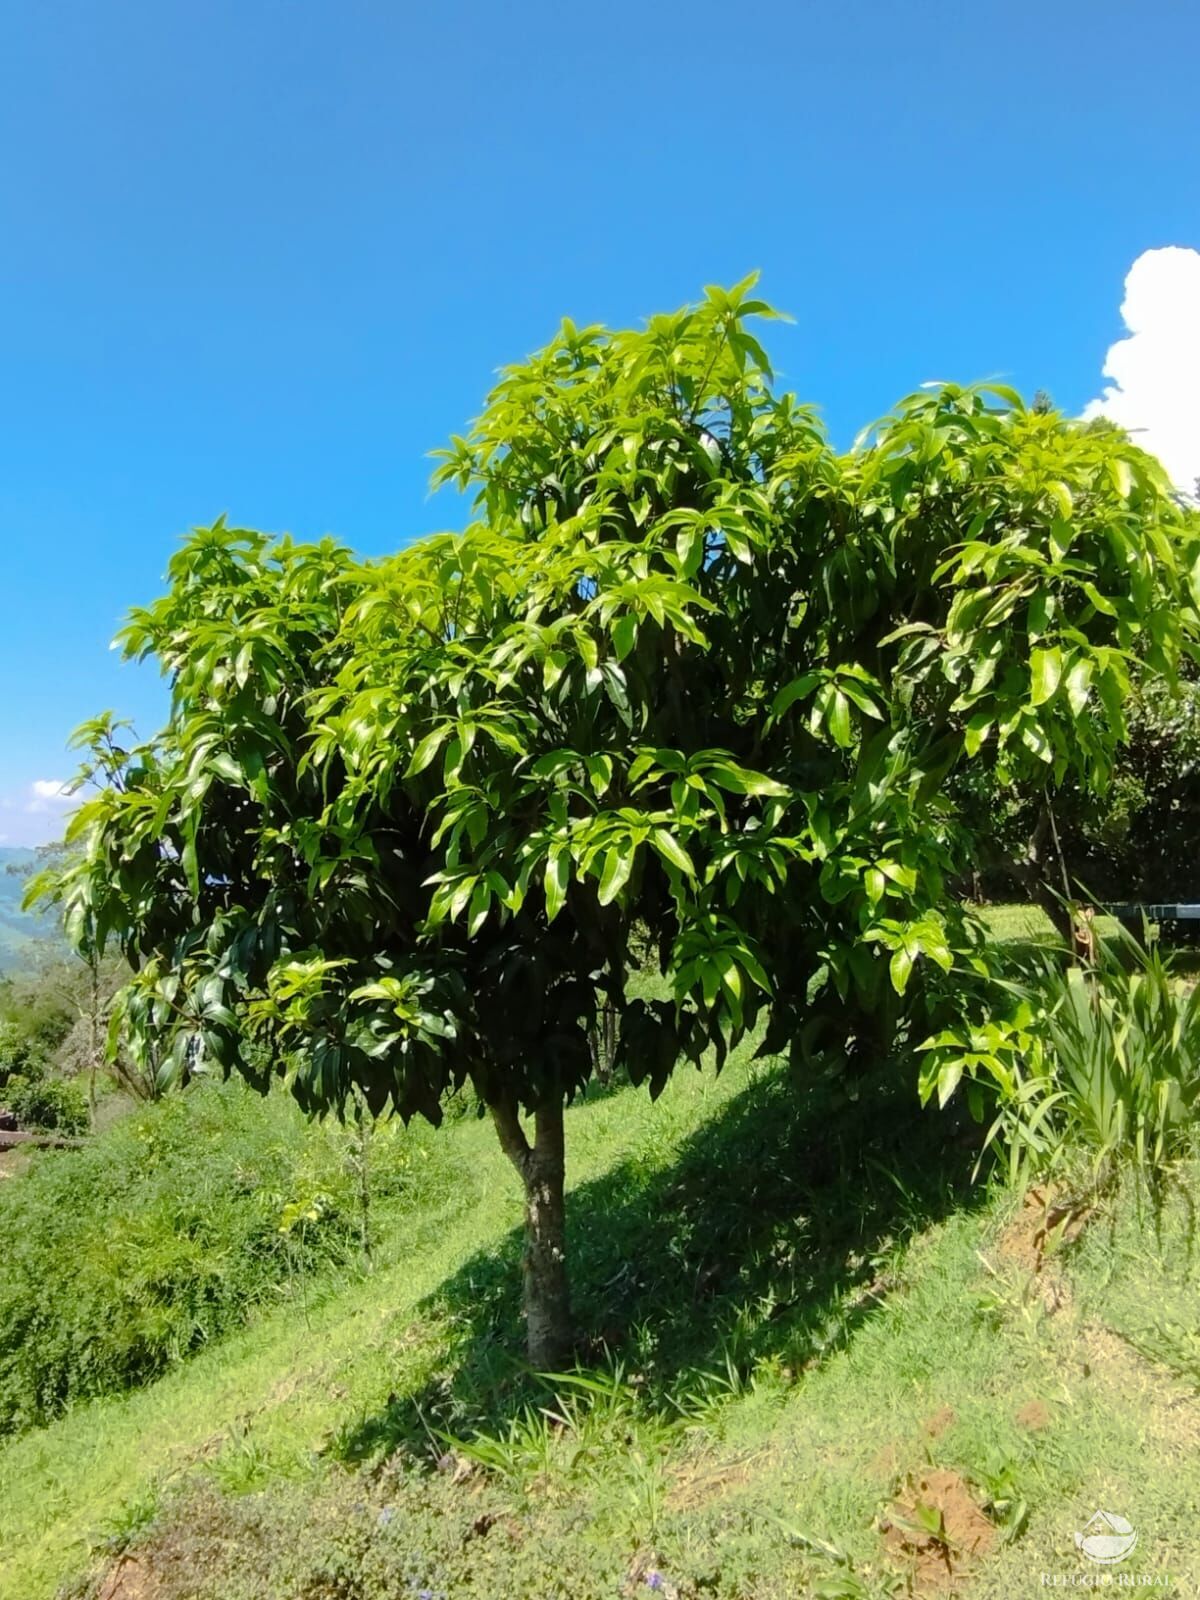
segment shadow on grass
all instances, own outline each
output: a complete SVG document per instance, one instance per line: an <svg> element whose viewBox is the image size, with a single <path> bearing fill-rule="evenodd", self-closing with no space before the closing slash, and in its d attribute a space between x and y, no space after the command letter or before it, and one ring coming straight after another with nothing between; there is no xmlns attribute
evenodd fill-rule
<svg viewBox="0 0 1200 1600"><path fill-rule="evenodd" d="M829 1355L888 1295L903 1291L895 1266L900 1246L912 1233L979 1195L969 1181L981 1134L955 1112L920 1111L908 1072L875 1081L817 1083L799 1092L785 1071L766 1070L693 1134L667 1166L642 1150L568 1195L569 1248L581 1367L621 1367L649 1404L663 1405L704 1371L744 1377L765 1361L797 1372ZM450 1349L441 1377L419 1393L392 1397L382 1410L347 1424L330 1450L343 1461L364 1461L404 1449L428 1458L438 1433L494 1432L548 1390L520 1361L520 1230L512 1231L499 1249L472 1256L421 1308L450 1327Z"/></svg>

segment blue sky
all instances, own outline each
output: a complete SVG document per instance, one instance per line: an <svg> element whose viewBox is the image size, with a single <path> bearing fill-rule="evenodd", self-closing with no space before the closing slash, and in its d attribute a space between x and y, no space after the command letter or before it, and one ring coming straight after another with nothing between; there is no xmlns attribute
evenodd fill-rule
<svg viewBox="0 0 1200 1600"><path fill-rule="evenodd" d="M307 537L332 532L364 552L382 552L453 519L456 507L427 499L428 451L476 413L495 368L544 342L562 315L625 324L761 267L764 293L797 319L769 341L790 386L820 405L840 443L921 380L1001 375L1076 412L1101 393L1106 352L1122 335L1122 281L1143 252L1200 245L1200 10L1187 0L1011 0L1004 5L844 3L638 5L326 3L0 0L0 843L30 842L55 832L62 812L47 790L71 770L64 739L81 719L111 705L150 731L164 706L154 674L120 664L107 647L126 607L153 597L178 534L215 516ZM1148 268L1137 298L1154 327L1119 377L1173 418L1190 376L1179 358L1200 321L1200 258L1174 256L1169 292Z"/></svg>

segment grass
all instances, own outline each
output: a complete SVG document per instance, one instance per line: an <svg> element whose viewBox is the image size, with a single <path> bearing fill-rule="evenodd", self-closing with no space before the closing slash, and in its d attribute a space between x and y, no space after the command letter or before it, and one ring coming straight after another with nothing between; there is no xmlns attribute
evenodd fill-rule
<svg viewBox="0 0 1200 1600"><path fill-rule="evenodd" d="M980 914L992 937L999 943L1028 942L1045 942L1055 938L1054 928L1048 916L1040 907L1024 904L998 904L981 908Z"/></svg>
<svg viewBox="0 0 1200 1600"><path fill-rule="evenodd" d="M1040 907L1028 904L995 904L980 907L980 916L993 939L1002 944L1011 943L1043 944L1057 942L1058 936L1046 912ZM1099 937L1112 938L1120 926L1116 918L1101 913L1095 917L1095 929Z"/></svg>
<svg viewBox="0 0 1200 1600"><path fill-rule="evenodd" d="M519 1194L488 1124L466 1119L444 1133L455 1180L442 1204L424 1208L388 1233L372 1276L338 1284L332 1294L315 1284L306 1319L292 1304L198 1355L148 1388L79 1407L56 1424L12 1441L0 1453L0 1595L9 1600L51 1596L62 1577L88 1559L90 1547L124 1508L202 1462L223 1471L252 1438L263 1472L273 1479L304 1480L320 1469L321 1452L356 1419L386 1408L389 1394L431 1383L443 1371L451 1333L446 1315L422 1315L421 1308L457 1272L489 1246L512 1256L512 1235L520 1216ZM569 1112L568 1138L588 1119L588 1137L570 1139L577 1182L586 1182L627 1151L666 1151L739 1088L736 1072L715 1081L692 1076L652 1107L642 1096L611 1097Z"/></svg>
<svg viewBox="0 0 1200 1600"><path fill-rule="evenodd" d="M913 1115L907 1090L893 1101L818 1084L797 1109L785 1076L742 1055L720 1078L681 1072L656 1105L630 1089L594 1097L568 1112L569 1211L578 1316L592 1338L580 1373L541 1383L515 1360L519 1195L489 1125L465 1118L433 1138L445 1174L420 1207L390 1215L373 1270L317 1276L303 1305L289 1300L137 1392L96 1400L0 1448L0 1598L50 1600L65 1581L76 1596L125 1548L155 1573L154 1600L375 1600L394 1595L607 1597L665 1592L685 1600L901 1594L939 1552L957 1568L951 1521L926 1501L937 1472L964 1486L996 1527L995 1545L974 1563L968 1592L989 1599L1041 1588L1041 1573L1080 1573L1072 1536L1098 1506L1126 1515L1140 1531L1137 1551L1119 1570L1167 1580L1154 1593L1190 1595L1200 1577L1194 1518L1200 1498L1200 1304L1192 1211L1200 1170L1186 1163L1154 1194L1128 1182L1095 1204L1077 1241L1044 1255L1033 1248L1038 1212L1004 1190L967 1187L974 1147L956 1120ZM932 1515L940 1534L882 1536L880 1524Z"/></svg>

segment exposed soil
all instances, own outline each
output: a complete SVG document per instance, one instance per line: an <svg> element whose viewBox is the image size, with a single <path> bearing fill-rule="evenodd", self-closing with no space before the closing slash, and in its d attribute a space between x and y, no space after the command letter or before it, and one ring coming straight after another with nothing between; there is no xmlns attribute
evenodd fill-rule
<svg viewBox="0 0 1200 1600"><path fill-rule="evenodd" d="M675 1511L695 1509L718 1500L750 1483L764 1472L772 1451L764 1448L730 1459L715 1459L705 1454L682 1463L672 1474L672 1480L665 1497L666 1506Z"/></svg>
<svg viewBox="0 0 1200 1600"><path fill-rule="evenodd" d="M997 1242L996 1255L1006 1264L1038 1275L1046 1265L1047 1253L1076 1240L1086 1225L1092 1209L1084 1202L1051 1187L1034 1188L1027 1191L1020 1210L1005 1227Z"/></svg>
<svg viewBox="0 0 1200 1600"><path fill-rule="evenodd" d="M888 1441L878 1450L869 1463L868 1470L872 1477L892 1480L897 1476L903 1456L900 1444L894 1441Z"/></svg>
<svg viewBox="0 0 1200 1600"><path fill-rule="evenodd" d="M1043 1401L1034 1399L1023 1404L1015 1413L1015 1420L1019 1426L1029 1431L1040 1431L1051 1425L1052 1415L1049 1409Z"/></svg>
<svg viewBox="0 0 1200 1600"><path fill-rule="evenodd" d="M178 1515L169 1516L155 1526L136 1552L124 1553L106 1573L95 1593L95 1600L193 1600L211 1574L220 1572L225 1563L230 1534L225 1505L216 1489L208 1485L197 1486Z"/></svg>
<svg viewBox="0 0 1200 1600"><path fill-rule="evenodd" d="M1077 1240L1093 1213L1086 1202L1050 1187L1032 1188L1026 1193L1020 1210L1009 1222L996 1241L995 1256L1000 1263L1027 1279L1030 1294L1040 1299L1047 1315L1070 1311L1074 1305L1069 1281L1060 1269L1057 1257L1059 1250Z"/></svg>
<svg viewBox="0 0 1200 1600"><path fill-rule="evenodd" d="M103 1579L95 1600L157 1600L160 1595L160 1586L150 1571L138 1557L124 1555Z"/></svg>
<svg viewBox="0 0 1200 1600"><path fill-rule="evenodd" d="M910 1477L881 1524L884 1546L890 1560L906 1570L913 1594L954 1592L978 1558L987 1554L995 1546L997 1531L972 1496L969 1487L958 1473L942 1468Z"/></svg>
<svg viewBox="0 0 1200 1600"><path fill-rule="evenodd" d="M929 1438L935 1440L941 1437L957 1420L956 1414L950 1406L944 1405L931 1414L924 1422L922 1426L924 1434Z"/></svg>

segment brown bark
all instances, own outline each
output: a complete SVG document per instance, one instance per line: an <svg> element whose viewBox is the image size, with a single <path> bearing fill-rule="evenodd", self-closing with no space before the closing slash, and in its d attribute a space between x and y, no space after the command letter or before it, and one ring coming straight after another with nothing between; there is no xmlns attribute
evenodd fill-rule
<svg viewBox="0 0 1200 1600"><path fill-rule="evenodd" d="M525 1249L523 1269L527 1356L536 1371L558 1371L570 1357L572 1332L565 1250L564 1157L563 1107L558 1097L540 1105L534 1113L534 1137L531 1144L522 1125L514 1102L495 1103L490 1108L502 1147L517 1170L525 1191Z"/></svg>

